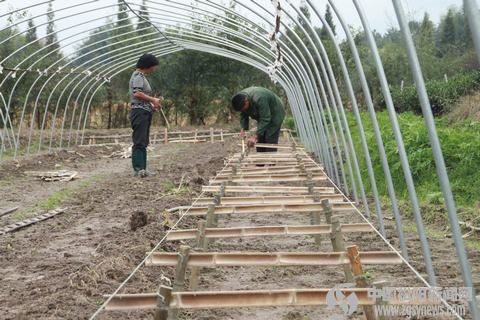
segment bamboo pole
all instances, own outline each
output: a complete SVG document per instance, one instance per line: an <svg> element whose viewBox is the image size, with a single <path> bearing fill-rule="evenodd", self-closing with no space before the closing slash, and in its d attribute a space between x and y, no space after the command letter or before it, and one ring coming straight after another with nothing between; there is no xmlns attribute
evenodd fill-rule
<svg viewBox="0 0 480 320"><path fill-rule="evenodd" d="M357 288L368 288L370 287L363 271L363 267L361 262L358 247L359 246L353 245L348 247L347 248L347 256L349 257L351 266L351 270L355 278ZM367 320L375 320L377 319L375 311L372 306L362 306Z"/></svg>
<svg viewBox="0 0 480 320"><path fill-rule="evenodd" d="M270 226L248 227L220 228L205 229L204 220L202 226L199 225L197 229L189 229L173 230L168 235L166 240L170 241L189 240L196 239L196 247L198 251L202 242L205 237L215 239L237 238L271 236L299 236L320 234L321 235L330 235L332 232L332 228L331 224L313 225L302 225ZM357 223L355 224L344 224L340 225L340 228L343 233L353 233L374 232L374 230L369 223Z"/></svg>
<svg viewBox="0 0 480 320"><path fill-rule="evenodd" d="M177 266L176 266L174 282L173 287L173 292L181 291L185 290L185 281L187 266L189 261L190 255L190 246L181 246L180 251L177 258ZM179 309L175 309L169 312L168 320L176 320L180 311Z"/></svg>
<svg viewBox="0 0 480 320"><path fill-rule="evenodd" d="M207 249L206 242L205 232L206 228L206 221L201 219L198 223L198 227L196 237L196 245L195 247L197 251L204 251ZM192 269L191 267L190 280L190 289L193 290L197 290L199 282L199 271L200 271L198 267L193 267Z"/></svg>
<svg viewBox="0 0 480 320"><path fill-rule="evenodd" d="M169 311L172 298L172 288L164 286L161 286L159 292L158 296L156 298L156 308L154 318L154 320L169 320Z"/></svg>
<svg viewBox="0 0 480 320"><path fill-rule="evenodd" d="M345 246L343 236L342 228L340 223L337 217L333 217L332 219L331 230L331 239L333 250L336 252L345 252ZM346 280L346 282L350 283L354 280L353 277L352 273L347 265L344 265L343 268Z"/></svg>

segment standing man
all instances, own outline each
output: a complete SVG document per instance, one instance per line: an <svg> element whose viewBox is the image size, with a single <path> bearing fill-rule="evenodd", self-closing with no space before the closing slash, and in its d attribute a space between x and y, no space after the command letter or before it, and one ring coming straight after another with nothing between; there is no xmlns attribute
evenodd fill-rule
<svg viewBox="0 0 480 320"><path fill-rule="evenodd" d="M147 147L149 143L150 128L152 120L152 112L160 108L160 100L152 96L152 90L146 76L152 74L159 63L158 59L154 55L148 54L143 54L139 59L136 65L136 69L132 75L129 84L129 92L131 100L131 109L130 114L131 126L133 130L132 138L133 142L132 153L132 163L135 176L145 177L153 174L146 170L147 164Z"/></svg>
<svg viewBox="0 0 480 320"><path fill-rule="evenodd" d="M257 131L247 142L248 146L252 147L257 143L278 144L281 128L285 115L284 107L280 98L271 91L262 87L251 87L241 91L232 98L232 106L234 110L241 113L240 123L241 125L241 137L243 138L245 134L245 130L249 130L249 118L257 120ZM257 147L257 152L276 152L277 149Z"/></svg>

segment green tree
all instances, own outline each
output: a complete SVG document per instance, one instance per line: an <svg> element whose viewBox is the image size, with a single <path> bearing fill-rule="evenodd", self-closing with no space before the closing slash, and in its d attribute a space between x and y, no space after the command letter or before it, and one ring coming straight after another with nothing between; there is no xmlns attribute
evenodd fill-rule
<svg viewBox="0 0 480 320"><path fill-rule="evenodd" d="M111 43L110 40L112 33L113 22L110 20L106 20L104 24L96 29L90 33L88 38L76 50L77 54L77 58L75 61L75 65L80 65L96 57L107 54L110 49L109 44Z"/></svg>
<svg viewBox="0 0 480 320"><path fill-rule="evenodd" d="M142 36L141 40L146 40L151 39L155 36L147 36L144 34L152 33L156 31L152 26L150 20L150 16L147 5L146 4L146 0L143 0L139 10L138 12L138 16L139 16L136 28L137 32L139 36Z"/></svg>
<svg viewBox="0 0 480 320"><path fill-rule="evenodd" d="M26 38L26 42L29 43L37 40L38 39L37 34L37 29L33 21L33 19L29 19L28 24L28 29L25 36Z"/></svg>
<svg viewBox="0 0 480 320"><path fill-rule="evenodd" d="M331 29L334 34L335 36L336 34L336 27L333 20L333 16L332 13L331 8L327 3L326 8L325 15L324 17L326 22ZM328 33L325 26L323 26L321 30L321 33L322 39L327 39L328 37Z"/></svg>
<svg viewBox="0 0 480 320"><path fill-rule="evenodd" d="M53 11L53 0L50 0L48 4L47 15L47 20L48 22L46 30L47 34L46 39L46 44L48 48L49 52L51 52L55 51L59 49L59 45L57 41L57 35L55 31L56 29L54 21L55 15Z"/></svg>
<svg viewBox="0 0 480 320"><path fill-rule="evenodd" d="M450 8L445 16L442 20L439 27L439 37L438 46L440 55L446 55L455 46L456 40L456 29L454 17L454 9Z"/></svg>

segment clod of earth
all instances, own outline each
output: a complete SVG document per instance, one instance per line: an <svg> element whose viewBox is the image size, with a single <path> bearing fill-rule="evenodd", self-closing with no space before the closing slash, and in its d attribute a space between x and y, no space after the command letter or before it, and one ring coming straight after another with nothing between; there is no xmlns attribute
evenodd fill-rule
<svg viewBox="0 0 480 320"><path fill-rule="evenodd" d="M138 229L143 227L147 225L148 221L148 217L147 214L141 211L139 211L134 213L133 213L130 218L130 228L132 231L136 231Z"/></svg>

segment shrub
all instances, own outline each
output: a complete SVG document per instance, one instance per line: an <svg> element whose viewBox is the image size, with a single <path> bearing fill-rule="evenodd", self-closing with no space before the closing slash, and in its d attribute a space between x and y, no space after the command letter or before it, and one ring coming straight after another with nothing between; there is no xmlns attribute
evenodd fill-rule
<svg viewBox="0 0 480 320"><path fill-rule="evenodd" d="M286 116L284 122L284 127L291 130L296 130L295 122L294 121L293 116Z"/></svg>
<svg viewBox="0 0 480 320"><path fill-rule="evenodd" d="M474 72L459 74L451 78L446 82L443 80L434 80L426 82L427 91L429 96L433 113L438 116L450 110L459 98L476 90L480 89L480 71L474 71ZM421 115L421 106L418 97L416 87L412 85L404 87L403 92L400 87L391 88L392 96L395 107L398 112L404 112L411 111ZM385 102L382 95L379 102L380 105L385 106Z"/></svg>

